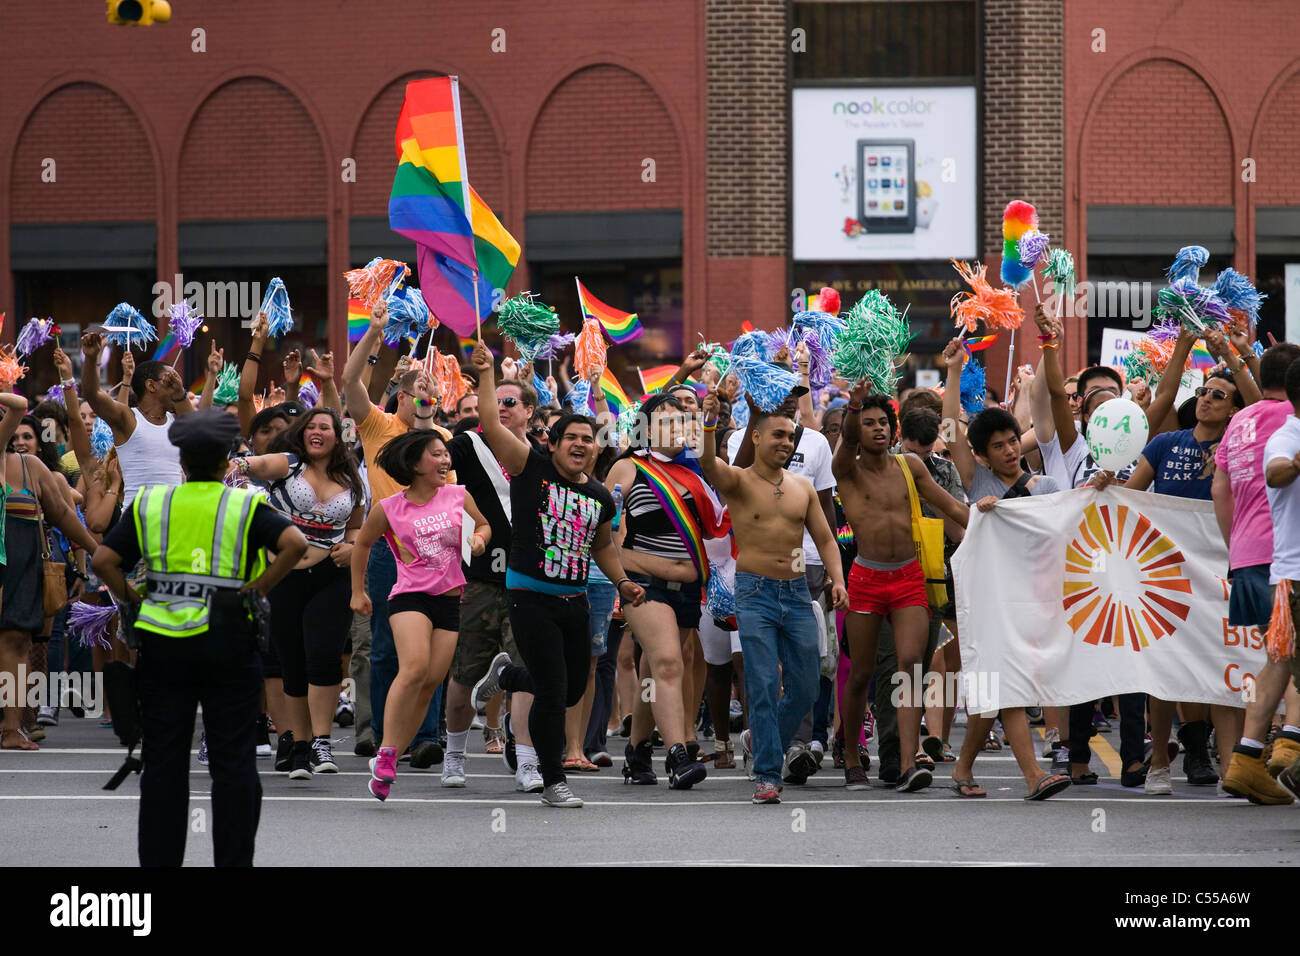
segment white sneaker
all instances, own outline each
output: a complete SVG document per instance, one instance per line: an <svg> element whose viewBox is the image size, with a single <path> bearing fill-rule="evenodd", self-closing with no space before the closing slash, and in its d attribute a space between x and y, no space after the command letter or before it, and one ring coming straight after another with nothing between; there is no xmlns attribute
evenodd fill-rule
<svg viewBox="0 0 1300 956"><path fill-rule="evenodd" d="M1171 781L1170 769L1166 768L1151 768L1148 772L1144 788L1145 794L1168 795L1173 793Z"/></svg>
<svg viewBox="0 0 1300 956"><path fill-rule="evenodd" d="M520 764L515 776L516 784L516 790L527 793L541 792L545 789L542 777L536 765L530 764Z"/></svg>
<svg viewBox="0 0 1300 956"><path fill-rule="evenodd" d="M466 788L467 781L465 770L465 755L461 753L446 752L444 759L441 780L442 788Z"/></svg>
<svg viewBox="0 0 1300 956"><path fill-rule="evenodd" d="M818 740L814 740L809 744L809 749L816 761L819 769L824 761L825 754L823 744Z"/></svg>
<svg viewBox="0 0 1300 956"><path fill-rule="evenodd" d="M1043 749L1041 754L1043 758L1048 758L1052 757L1055 750L1059 745L1060 741L1060 734L1058 729L1054 728L1046 732Z"/></svg>

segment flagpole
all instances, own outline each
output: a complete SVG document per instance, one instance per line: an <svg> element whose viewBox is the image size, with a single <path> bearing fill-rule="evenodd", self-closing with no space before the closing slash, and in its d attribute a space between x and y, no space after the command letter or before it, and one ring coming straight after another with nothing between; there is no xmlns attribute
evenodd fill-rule
<svg viewBox="0 0 1300 956"><path fill-rule="evenodd" d="M474 271L472 274L472 279L474 291L474 308L476 320L477 334L478 341L482 343L481 319L479 299L478 272Z"/></svg>

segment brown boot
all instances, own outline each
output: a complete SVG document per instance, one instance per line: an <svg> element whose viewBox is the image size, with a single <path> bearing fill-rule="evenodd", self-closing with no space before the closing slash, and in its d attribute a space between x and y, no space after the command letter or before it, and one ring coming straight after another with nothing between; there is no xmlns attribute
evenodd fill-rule
<svg viewBox="0 0 1300 956"><path fill-rule="evenodd" d="M713 761L715 769L733 769L737 766L734 757L734 751L732 742L728 740L726 741L715 741L715 749L711 759Z"/></svg>
<svg viewBox="0 0 1300 956"><path fill-rule="evenodd" d="M1276 783L1269 774L1262 756L1251 757L1239 752L1233 752L1227 774L1222 782L1223 791L1233 796L1248 799L1253 803L1265 805L1288 805L1294 802L1294 797Z"/></svg>

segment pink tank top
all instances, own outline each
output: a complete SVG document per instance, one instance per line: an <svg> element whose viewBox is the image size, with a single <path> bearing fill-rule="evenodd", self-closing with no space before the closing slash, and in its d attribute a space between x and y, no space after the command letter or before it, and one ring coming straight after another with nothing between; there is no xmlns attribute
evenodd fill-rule
<svg viewBox="0 0 1300 956"><path fill-rule="evenodd" d="M416 505L407 500L405 491L384 499L382 503L390 528L385 536L396 558L398 579L389 596L405 593L445 594L465 584L462 562L461 543L465 488L461 485L449 484L444 486L424 505Z"/></svg>

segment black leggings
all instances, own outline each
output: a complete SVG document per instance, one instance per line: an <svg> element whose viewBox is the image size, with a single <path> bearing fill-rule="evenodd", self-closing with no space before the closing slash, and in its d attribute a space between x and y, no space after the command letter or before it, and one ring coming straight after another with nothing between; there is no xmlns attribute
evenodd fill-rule
<svg viewBox="0 0 1300 956"><path fill-rule="evenodd" d="M588 619L589 607L585 594L567 598L558 597L525 590L508 590L511 628L524 665L508 667L500 676L502 689L534 694L534 699L529 718L529 731L537 754L544 785L549 786L566 780L562 765L565 743L565 710L581 701L585 692L591 659L591 642Z"/></svg>
<svg viewBox="0 0 1300 956"><path fill-rule="evenodd" d="M351 622L349 569L336 566L330 557L306 569L294 570L270 592L272 631L284 684L284 693L291 697L307 697L308 685L333 686L342 682L341 658Z"/></svg>

